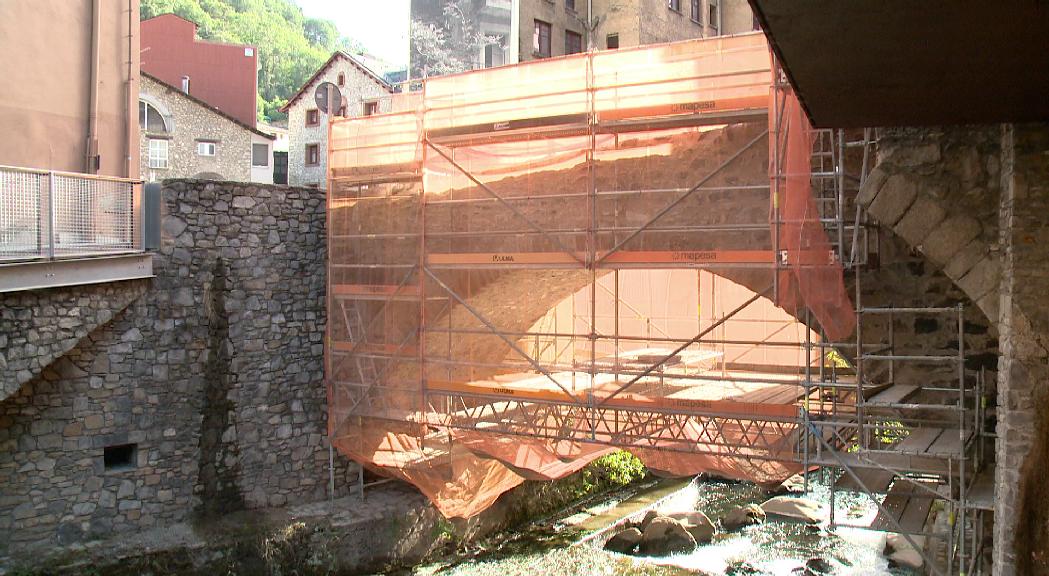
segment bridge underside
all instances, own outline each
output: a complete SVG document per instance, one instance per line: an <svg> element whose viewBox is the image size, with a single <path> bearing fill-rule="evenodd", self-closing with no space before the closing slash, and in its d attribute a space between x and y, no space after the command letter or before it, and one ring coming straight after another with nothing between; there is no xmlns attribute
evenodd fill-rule
<svg viewBox="0 0 1049 576"><path fill-rule="evenodd" d="M839 386L811 390L806 376L827 367L817 330L835 339L850 335L854 317L822 219L837 208L809 182L810 161L820 162L797 105L773 87L768 48L759 34L576 57L428 80L422 99L401 103L402 113L338 121L331 126L329 202L329 431L337 448L367 465L416 483L447 516L472 516L526 478L560 478L614 448L629 449L651 468L673 474L711 473L763 482L777 482L802 469L805 413L854 412L855 397L844 373Z"/></svg>

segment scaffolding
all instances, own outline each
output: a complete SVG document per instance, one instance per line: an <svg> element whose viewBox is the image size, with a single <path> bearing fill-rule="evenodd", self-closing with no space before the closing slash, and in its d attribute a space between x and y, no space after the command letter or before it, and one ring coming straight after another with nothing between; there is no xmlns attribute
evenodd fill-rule
<svg viewBox="0 0 1049 576"><path fill-rule="evenodd" d="M572 56L430 79L420 92L398 96L392 113L329 123L329 317L326 347L330 439L338 450L377 471L413 482L448 516L472 516L526 478L561 478L616 447L632 451L652 469L679 475L705 472L771 484L816 466L837 467L882 508L884 528L908 531L877 494L881 481L927 488L930 478L961 520L948 536L948 563L974 564L972 537L977 523L967 512L972 423L980 389L967 388L962 335L958 339L957 436L945 426L916 453L906 452L933 433L891 410L929 410L904 404L909 396L892 382L896 363L923 360L863 342L865 319L882 311L851 304L842 270L862 271L871 247L854 195L871 159L872 134L850 143L842 131L812 131L760 33ZM700 305L703 273L729 281L739 297L717 318L684 310L654 333L624 296L641 273L681 273L696 295L673 297ZM754 307L772 303L797 318L794 338L727 337L725 329ZM787 367L730 362L718 355L729 345L794 351L796 360ZM867 367L888 362L889 386L876 385ZM569 321L544 321L560 302L572 303ZM885 314L934 313L899 309ZM847 170L859 157L859 176Z"/></svg>

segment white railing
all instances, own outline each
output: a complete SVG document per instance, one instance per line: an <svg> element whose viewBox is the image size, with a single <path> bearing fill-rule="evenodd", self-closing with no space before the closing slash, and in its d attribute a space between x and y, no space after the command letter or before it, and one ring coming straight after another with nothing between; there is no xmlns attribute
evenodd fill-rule
<svg viewBox="0 0 1049 576"><path fill-rule="evenodd" d="M141 217L141 186L140 181L84 174L0 166L0 263L19 261L123 254L142 252Z"/></svg>

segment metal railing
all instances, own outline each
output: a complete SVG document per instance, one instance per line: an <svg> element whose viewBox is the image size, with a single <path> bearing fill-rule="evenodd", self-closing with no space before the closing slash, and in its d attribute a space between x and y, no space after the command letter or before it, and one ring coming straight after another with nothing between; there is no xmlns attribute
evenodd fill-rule
<svg viewBox="0 0 1049 576"><path fill-rule="evenodd" d="M142 188L141 181L84 174L0 166L0 264L30 260L83 257L141 252L143 247L141 230Z"/></svg>

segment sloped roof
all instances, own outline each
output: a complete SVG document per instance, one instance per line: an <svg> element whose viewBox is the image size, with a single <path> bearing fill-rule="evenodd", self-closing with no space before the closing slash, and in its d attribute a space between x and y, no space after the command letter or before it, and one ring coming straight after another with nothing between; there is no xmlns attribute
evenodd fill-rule
<svg viewBox="0 0 1049 576"><path fill-rule="evenodd" d="M279 111L286 113L295 102L307 92L307 91L336 60L340 58L347 60L368 77L389 93L394 93L394 88L389 84L380 76L361 63L351 55L343 51L336 51L332 55L299 89Z"/></svg>
<svg viewBox="0 0 1049 576"><path fill-rule="evenodd" d="M180 89L165 82L143 71L141 75L159 84L167 89L216 114L255 134L265 137L271 140L275 140L276 136L260 131L255 127L247 124L215 107L202 100L184 92Z"/></svg>

